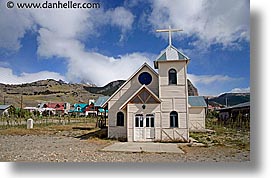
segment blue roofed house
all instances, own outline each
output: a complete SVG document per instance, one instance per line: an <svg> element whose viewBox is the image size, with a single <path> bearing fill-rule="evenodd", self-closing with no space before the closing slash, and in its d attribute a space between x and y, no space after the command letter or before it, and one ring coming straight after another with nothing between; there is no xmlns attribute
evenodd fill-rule
<svg viewBox="0 0 275 178"><path fill-rule="evenodd" d="M190 96L188 97L189 115L189 130L192 131L204 131L205 129L205 125L206 111L207 105L203 96Z"/></svg>
<svg viewBox="0 0 275 178"><path fill-rule="evenodd" d="M73 105L74 107L74 109L70 110L69 113L74 113L78 115L85 115L85 110L87 106L90 106L87 104L81 103L77 103Z"/></svg>

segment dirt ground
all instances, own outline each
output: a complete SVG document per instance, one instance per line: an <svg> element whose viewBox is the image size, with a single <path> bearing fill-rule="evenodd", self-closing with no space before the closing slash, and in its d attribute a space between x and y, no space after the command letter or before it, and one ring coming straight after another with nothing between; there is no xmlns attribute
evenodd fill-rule
<svg viewBox="0 0 275 178"><path fill-rule="evenodd" d="M117 140L102 139L96 138L82 139L76 136L84 135L92 131L86 130L72 129L72 126L60 126L56 127L52 127L29 130L17 128L0 130L0 161L3 162L243 162L250 161L250 149L239 144L235 145L213 144L205 147L183 146L179 147L185 152L180 154L164 153L148 153L144 152L140 153L112 152L107 152L101 151L102 148L117 141Z"/></svg>

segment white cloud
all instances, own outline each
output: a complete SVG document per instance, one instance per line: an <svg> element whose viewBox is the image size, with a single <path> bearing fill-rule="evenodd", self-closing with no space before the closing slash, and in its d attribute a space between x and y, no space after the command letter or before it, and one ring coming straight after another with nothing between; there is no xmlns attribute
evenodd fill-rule
<svg viewBox="0 0 275 178"><path fill-rule="evenodd" d="M0 67L0 83L11 84L19 84L33 82L38 80L51 79L60 80L65 80L65 77L57 73L53 72L46 71L42 71L35 73L23 73L19 75L14 75L12 71L12 69L8 68Z"/></svg>
<svg viewBox="0 0 275 178"><path fill-rule="evenodd" d="M131 26L134 20L134 18L133 14L129 11L122 7L118 7L113 10L110 10L106 12L106 14L110 20L111 24L115 25L119 27L121 27L122 31L125 31L131 29Z"/></svg>
<svg viewBox="0 0 275 178"><path fill-rule="evenodd" d="M0 61L0 67L9 67L11 65L6 61Z"/></svg>
<svg viewBox="0 0 275 178"><path fill-rule="evenodd" d="M189 79L193 82L192 83L196 85L197 84L207 84L207 85L217 82L227 82L236 80L240 80L239 79L230 77L226 75L201 75L187 74Z"/></svg>
<svg viewBox="0 0 275 178"><path fill-rule="evenodd" d="M106 84L111 81L121 79L126 79L145 62L150 63L145 54L137 53L127 54L116 59L112 57L107 57L98 53L82 53L83 58L71 58L71 61L68 67L68 72L67 76L69 81L75 81L81 79L97 85L102 86Z"/></svg>
<svg viewBox="0 0 275 178"><path fill-rule="evenodd" d="M228 92L230 93L249 93L250 91L250 87L246 87L248 88L233 88L233 89Z"/></svg>
<svg viewBox="0 0 275 178"><path fill-rule="evenodd" d="M19 9L15 8L11 9L6 8L6 2L1 0L0 5L1 14L0 15L0 48L16 51L21 48L20 40L28 30L38 31L39 33L44 30L51 32L53 34L60 39L72 39L81 41L85 41L89 35L98 36L103 25L110 25L118 28L121 32L121 36L124 36L132 27L134 17L132 13L123 7L118 7L114 9L106 10L103 7L98 9ZM46 2L43 0L29 0L28 3L35 2ZM73 2L86 2L89 0L76 0ZM48 2L58 2L55 0L48 0ZM43 34L39 34L40 38L44 38ZM13 0L14 3L23 1ZM60 0L60 2L67 2L67 0Z"/></svg>
<svg viewBox="0 0 275 178"><path fill-rule="evenodd" d="M227 92L229 87L233 88L237 86L239 86L243 79L244 78L236 78L225 75L203 75L187 74L187 76L196 88L197 88L200 95L205 95L207 96L214 95L212 96L221 94L219 93L224 93L226 90Z"/></svg>
<svg viewBox="0 0 275 178"><path fill-rule="evenodd" d="M33 24L33 20L31 16L28 12L23 10L19 11L15 9L10 9L6 8L6 1L1 1L0 4L0 49L2 48L7 49L10 51L17 51L21 48L20 39L25 35L26 31L32 29Z"/></svg>
<svg viewBox="0 0 275 178"><path fill-rule="evenodd" d="M183 35L191 36L194 35L199 39L195 41L192 44L198 48L207 47L212 44L222 44L224 47L236 45L236 41L243 39L248 40L249 38L249 18L250 12L248 0L199 0L194 1L188 0L177 0L172 2L167 0L152 0L152 13L150 14L149 21L155 29L166 28L170 25L175 28L181 28L185 31L173 34L178 37L183 37ZM165 34L165 39L168 37Z"/></svg>
<svg viewBox="0 0 275 178"><path fill-rule="evenodd" d="M71 81L84 80L98 85L102 85L117 79L125 79L144 62L150 62L145 56L147 54L136 53L128 54L121 56L117 59L94 52L88 52L85 48L84 41L92 36L99 37L102 26L107 25L118 28L121 32L120 41L124 39L125 34L131 29L134 21L134 15L123 7L117 7L113 9L104 10L104 8L88 10L80 9L23 9L12 9L2 8L7 5L2 2L0 7L9 18L3 17L1 11L0 32L0 37L8 36L0 42L0 47L12 50L18 50L20 47L20 40L31 26L36 27L32 29L38 33L37 40L38 44L37 51L38 55L49 59L54 56L65 59L68 66L66 78ZM2 82L10 83L10 81L19 82L24 82L49 74L49 77L63 77L55 73L43 72L35 74L30 74L24 73L19 76L13 75L11 70L5 69L3 72L6 77L1 77ZM31 0L27 2L43 2L45 1ZM77 2L83 2L87 0L77 0ZM19 19L14 21L5 19ZM66 2L68 0L60 0Z"/></svg>

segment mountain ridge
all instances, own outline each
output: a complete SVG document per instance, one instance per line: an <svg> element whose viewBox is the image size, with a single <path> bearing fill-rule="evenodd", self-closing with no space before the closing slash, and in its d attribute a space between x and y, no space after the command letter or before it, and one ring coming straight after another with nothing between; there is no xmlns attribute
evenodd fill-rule
<svg viewBox="0 0 275 178"><path fill-rule="evenodd" d="M94 84L78 83L67 83L61 80L57 81L53 79L48 79L44 80L40 80L33 82L29 83L17 84L4 84L0 83L0 104L12 104L17 107L21 107L22 102L22 107L29 106L36 106L42 102L58 102L81 103L88 103L89 99L96 99L100 96L111 96L120 86L124 84L125 80L119 80L113 81L109 83L102 87L98 87ZM189 96L198 96L198 91L196 87L188 80L188 92Z"/></svg>
<svg viewBox="0 0 275 178"><path fill-rule="evenodd" d="M250 100L250 93L223 93L218 96L209 98L208 101L209 104L215 105L219 104L225 106L231 106L242 103L251 101ZM207 98L206 96L205 98Z"/></svg>

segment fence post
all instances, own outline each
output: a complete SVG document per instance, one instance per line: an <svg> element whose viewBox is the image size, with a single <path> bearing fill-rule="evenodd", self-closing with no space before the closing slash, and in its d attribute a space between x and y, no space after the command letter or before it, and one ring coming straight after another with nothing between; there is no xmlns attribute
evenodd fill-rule
<svg viewBox="0 0 275 178"><path fill-rule="evenodd" d="M33 127L33 118L32 120L31 118L27 120L27 129L32 129Z"/></svg>

